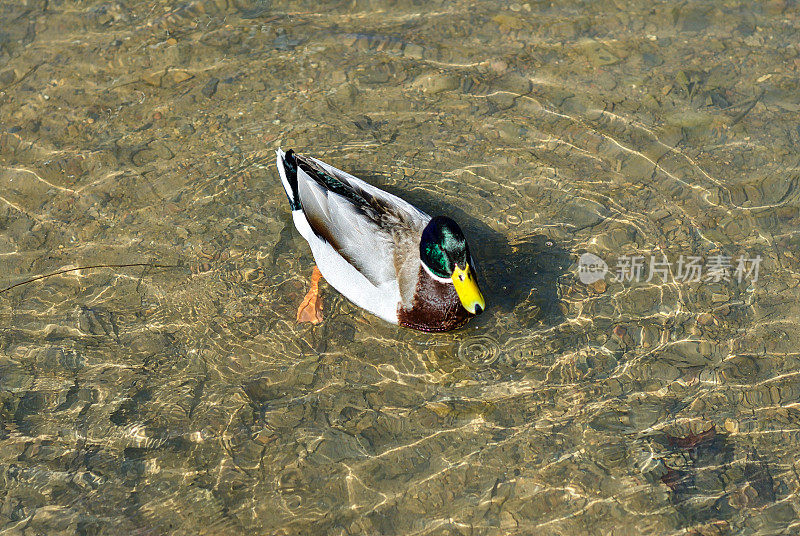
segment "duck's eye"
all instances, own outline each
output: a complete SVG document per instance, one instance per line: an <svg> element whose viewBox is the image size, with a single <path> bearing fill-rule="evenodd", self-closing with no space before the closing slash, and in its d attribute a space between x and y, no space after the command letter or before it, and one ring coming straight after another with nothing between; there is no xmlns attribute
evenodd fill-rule
<svg viewBox="0 0 800 536"><path fill-rule="evenodd" d="M465 276L464 273L460 273L462 274L459 274L459 279L460 281L464 281L465 280Z"/></svg>

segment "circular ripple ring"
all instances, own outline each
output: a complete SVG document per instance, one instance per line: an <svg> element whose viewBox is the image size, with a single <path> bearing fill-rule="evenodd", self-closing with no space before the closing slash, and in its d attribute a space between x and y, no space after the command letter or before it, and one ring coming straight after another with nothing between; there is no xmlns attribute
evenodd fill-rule
<svg viewBox="0 0 800 536"><path fill-rule="evenodd" d="M480 365L484 366L489 365L495 362L499 356L499 344L492 337L481 335L462 340L457 353L459 360L470 365Z"/></svg>

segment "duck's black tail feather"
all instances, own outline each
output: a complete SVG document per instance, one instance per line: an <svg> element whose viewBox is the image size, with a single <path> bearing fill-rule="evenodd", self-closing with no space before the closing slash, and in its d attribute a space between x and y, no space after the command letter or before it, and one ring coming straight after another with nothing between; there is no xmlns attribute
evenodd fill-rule
<svg viewBox="0 0 800 536"><path fill-rule="evenodd" d="M298 189L298 178L297 176L298 164L293 150L289 150L284 153L281 149L276 150L277 157L276 162L282 183L291 206L291 211L301 210L302 206L299 198Z"/></svg>

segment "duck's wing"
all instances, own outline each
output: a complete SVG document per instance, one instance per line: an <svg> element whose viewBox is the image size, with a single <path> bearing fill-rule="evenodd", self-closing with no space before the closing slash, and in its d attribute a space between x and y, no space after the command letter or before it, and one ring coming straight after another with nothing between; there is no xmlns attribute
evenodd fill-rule
<svg viewBox="0 0 800 536"><path fill-rule="evenodd" d="M314 233L327 242L350 264L366 277L376 287L395 280L405 280L401 272L405 272L409 255L418 257L419 238L430 217L409 203L317 159L293 155L297 164L298 196L307 220ZM399 281L401 288L406 285Z"/></svg>

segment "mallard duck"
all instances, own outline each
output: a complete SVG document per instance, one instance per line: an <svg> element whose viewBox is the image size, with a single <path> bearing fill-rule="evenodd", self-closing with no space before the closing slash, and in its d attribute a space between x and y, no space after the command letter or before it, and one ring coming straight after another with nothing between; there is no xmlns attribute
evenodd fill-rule
<svg viewBox="0 0 800 536"><path fill-rule="evenodd" d="M463 233L455 221L445 216L432 217L405 201L317 159L277 149L277 168L290 205L295 226L309 244L319 270L329 284L356 305L389 322L422 331L437 332L457 328L485 309L485 301L476 281L475 264Z"/></svg>

